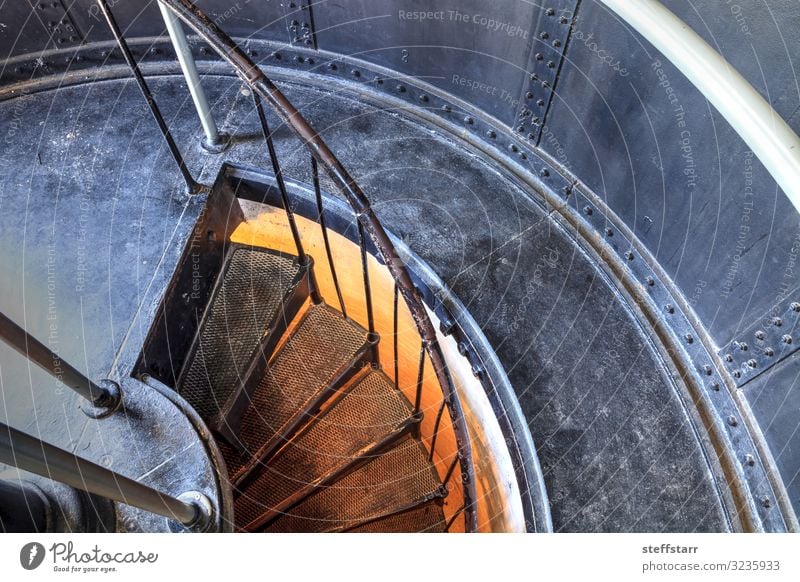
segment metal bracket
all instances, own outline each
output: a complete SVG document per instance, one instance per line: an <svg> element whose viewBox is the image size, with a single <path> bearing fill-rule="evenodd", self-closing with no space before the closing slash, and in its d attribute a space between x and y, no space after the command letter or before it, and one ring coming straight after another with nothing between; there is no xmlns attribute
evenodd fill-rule
<svg viewBox="0 0 800 582"><path fill-rule="evenodd" d="M299 45L317 50L317 44L311 5L311 0L285 0L282 2L285 12L285 17L290 43L294 46Z"/></svg>
<svg viewBox="0 0 800 582"><path fill-rule="evenodd" d="M528 75L528 82L523 88L515 118L514 130L533 145L537 144L552 99L552 95L565 53L578 2L574 0L550 0L539 13L539 18L530 40L531 48L527 69Z"/></svg>
<svg viewBox="0 0 800 582"><path fill-rule="evenodd" d="M800 321L800 293L787 297L772 308L770 312L746 329L718 352L738 387L742 386L792 354L800 348L800 332L796 329Z"/></svg>

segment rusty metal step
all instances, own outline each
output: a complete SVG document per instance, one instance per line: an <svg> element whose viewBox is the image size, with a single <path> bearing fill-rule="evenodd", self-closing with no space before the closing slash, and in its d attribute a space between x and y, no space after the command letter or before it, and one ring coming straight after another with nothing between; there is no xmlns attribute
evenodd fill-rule
<svg viewBox="0 0 800 582"><path fill-rule="evenodd" d="M375 518L351 527L332 531L343 531L349 533L442 533L447 531L447 524L440 500L426 501L390 515Z"/></svg>
<svg viewBox="0 0 800 582"><path fill-rule="evenodd" d="M312 495L264 527L261 531L274 532L320 532L353 527L372 519L390 515L410 506L443 497L444 492L434 468L428 460L425 449L414 437L407 436L391 449L373 459L329 486L321 487Z"/></svg>
<svg viewBox="0 0 800 582"><path fill-rule="evenodd" d="M355 374L374 359L375 342L363 328L343 317L341 313L324 304L311 306L287 340L270 361L261 369L252 370L249 380L254 386L246 391L252 396L243 415L239 443L240 447L247 451L249 460L239 457L228 466L231 482L241 483L252 470L267 461L319 412L320 407L335 394Z"/></svg>
<svg viewBox="0 0 800 582"><path fill-rule="evenodd" d="M224 432L231 420L229 414L232 401L238 396L257 352L273 346L310 292L310 268L299 265L295 257L270 250L232 245L205 311L185 364L178 379L177 390L213 429Z"/></svg>
<svg viewBox="0 0 800 582"><path fill-rule="evenodd" d="M417 424L418 419L413 417L413 407L383 372L371 370L355 378L346 388L346 393L281 450L268 464L260 466L246 485L240 487L241 493L236 500L235 509L237 521L249 529L297 504L319 487L332 481L360 460L378 444L384 443L384 449L390 444L385 442L393 436L395 441Z"/></svg>

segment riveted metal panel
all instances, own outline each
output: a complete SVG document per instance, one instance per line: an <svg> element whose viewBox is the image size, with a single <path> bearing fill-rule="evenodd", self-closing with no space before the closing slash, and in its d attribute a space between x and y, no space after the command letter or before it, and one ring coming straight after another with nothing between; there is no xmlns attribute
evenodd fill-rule
<svg viewBox="0 0 800 582"><path fill-rule="evenodd" d="M510 126L515 121L537 23L544 8L537 3L502 0L488 4L483 0L445 0L434 5L424 0L350 0L336 3L320 3L314 7L317 35L320 48L359 58L394 70L398 78L411 77L427 82L472 104Z"/></svg>
<svg viewBox="0 0 800 582"><path fill-rule="evenodd" d="M680 72L600 4L593 0L581 3L553 102L540 144L600 196L648 248L682 290L718 345L724 346L800 285L800 271L796 266L800 241L800 221L795 210L745 144ZM800 8L795 2L771 2L769 11L743 4L732 9L727 3L701 3L691 12L684 3L672 0L665 3L724 54L796 129L800 129L800 94L790 57L800 42Z"/></svg>

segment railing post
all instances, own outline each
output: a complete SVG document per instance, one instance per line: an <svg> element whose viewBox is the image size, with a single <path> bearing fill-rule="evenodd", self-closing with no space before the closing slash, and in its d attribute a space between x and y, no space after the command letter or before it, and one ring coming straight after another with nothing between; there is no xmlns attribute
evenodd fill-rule
<svg viewBox="0 0 800 582"><path fill-rule="evenodd" d="M204 189L191 175L183 157L150 91L138 66L110 9L106 0L97 0L98 5L105 18L110 29L145 99L153 117L156 122L173 158L178 166L180 172L186 184L188 193L193 194L199 193Z"/></svg>
<svg viewBox="0 0 800 582"><path fill-rule="evenodd" d="M202 143L203 148L212 153L220 153L228 147L228 141L219 132L212 114L208 100L202 87L197 69L182 23L171 10L159 3L158 5L174 48L205 134L205 138Z"/></svg>
<svg viewBox="0 0 800 582"><path fill-rule="evenodd" d="M94 406L111 412L117 408L122 398L118 385L109 381L104 388L96 384L37 340L4 314L0 312L0 339L84 398Z"/></svg>
<svg viewBox="0 0 800 582"><path fill-rule="evenodd" d="M213 509L205 496L195 492L187 492L179 498L172 497L55 446L0 423L0 462L70 486L77 489L151 512L178 521L189 529L204 530L211 526Z"/></svg>

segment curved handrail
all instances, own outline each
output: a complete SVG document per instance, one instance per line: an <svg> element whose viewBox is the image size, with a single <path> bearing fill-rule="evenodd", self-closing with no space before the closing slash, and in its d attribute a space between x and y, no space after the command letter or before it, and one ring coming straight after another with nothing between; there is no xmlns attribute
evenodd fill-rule
<svg viewBox="0 0 800 582"><path fill-rule="evenodd" d="M219 28L207 15L189 0L157 0L170 9L202 38L226 61L249 87L267 102L279 117L307 147L313 157L326 171L355 213L357 221L364 229L386 265L411 314L444 395L454 429L463 484L465 526L467 531L477 531L477 515L474 504L475 496L471 447L462 407L436 336L436 332L406 267L376 216L366 195L317 133L278 88L226 33Z"/></svg>

